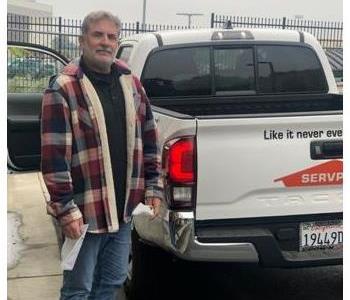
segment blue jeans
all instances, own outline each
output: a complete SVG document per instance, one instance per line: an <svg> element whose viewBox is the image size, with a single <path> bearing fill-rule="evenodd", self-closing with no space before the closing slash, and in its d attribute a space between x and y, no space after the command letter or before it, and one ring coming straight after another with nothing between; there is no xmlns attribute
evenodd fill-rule
<svg viewBox="0 0 350 300"><path fill-rule="evenodd" d="M99 234L87 233L85 237L76 262L72 271L64 271L63 278L63 286L61 290L61 300L71 299L74 300L80 299L112 300L116 299L117 288L121 287L127 276L128 262L131 240L131 228L130 223L126 224L120 224L119 232L113 233L105 233Z"/></svg>

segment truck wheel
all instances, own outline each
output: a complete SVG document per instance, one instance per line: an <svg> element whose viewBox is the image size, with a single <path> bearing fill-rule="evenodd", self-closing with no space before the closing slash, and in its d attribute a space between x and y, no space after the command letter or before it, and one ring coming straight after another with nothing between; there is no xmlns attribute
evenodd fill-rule
<svg viewBox="0 0 350 300"><path fill-rule="evenodd" d="M160 248L154 247L141 242L135 228L132 232L132 246L130 258L128 276L124 286L124 290L127 296L128 300L146 300L150 299L154 300L158 299L162 299L161 295L164 290L166 284L171 279L167 277L172 273L169 267L171 260L171 256Z"/></svg>

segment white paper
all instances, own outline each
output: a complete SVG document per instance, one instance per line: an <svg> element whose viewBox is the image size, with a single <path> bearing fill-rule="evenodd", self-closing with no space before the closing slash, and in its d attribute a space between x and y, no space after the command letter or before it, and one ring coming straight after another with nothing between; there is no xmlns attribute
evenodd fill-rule
<svg viewBox="0 0 350 300"><path fill-rule="evenodd" d="M136 207L132 213L133 216L144 215L150 216L154 216L154 212L153 211L150 207L151 206L144 205L143 203L139 203Z"/></svg>
<svg viewBox="0 0 350 300"><path fill-rule="evenodd" d="M89 225L85 223L82 227L82 232L81 236L77 239L73 239L66 237L61 252L61 266L62 270L72 270L73 268L81 247L85 236Z"/></svg>

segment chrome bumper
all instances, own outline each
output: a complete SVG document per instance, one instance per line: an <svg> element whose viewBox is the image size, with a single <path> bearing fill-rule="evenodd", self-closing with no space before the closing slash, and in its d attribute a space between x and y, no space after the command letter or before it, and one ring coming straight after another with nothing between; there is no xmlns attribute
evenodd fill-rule
<svg viewBox="0 0 350 300"><path fill-rule="evenodd" d="M195 235L194 220L194 216L193 212L176 212L167 210L162 212L162 217L152 220L146 216L138 216L134 218L134 225L140 237L146 241L156 244L168 251L170 251L182 259L194 261L231 262L246 262L255 263L259 262L258 253L252 243L203 243L198 241Z"/></svg>

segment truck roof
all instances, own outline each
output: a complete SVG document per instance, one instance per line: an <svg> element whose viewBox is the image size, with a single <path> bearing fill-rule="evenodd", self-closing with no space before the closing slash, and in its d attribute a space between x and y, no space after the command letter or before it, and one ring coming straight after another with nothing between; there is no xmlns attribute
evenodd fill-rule
<svg viewBox="0 0 350 300"><path fill-rule="evenodd" d="M163 46L184 43L209 42L214 39L219 40L245 40L243 39L258 41L268 41L299 42L301 39L301 35L309 34L300 32L295 30L269 29L263 28L244 28L226 29L215 28L211 29L179 30L160 31L149 33L144 33L130 36L123 39L124 40L140 40L149 39L153 40L157 36L161 39Z"/></svg>

